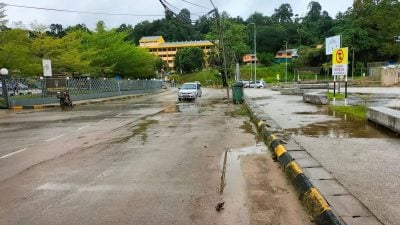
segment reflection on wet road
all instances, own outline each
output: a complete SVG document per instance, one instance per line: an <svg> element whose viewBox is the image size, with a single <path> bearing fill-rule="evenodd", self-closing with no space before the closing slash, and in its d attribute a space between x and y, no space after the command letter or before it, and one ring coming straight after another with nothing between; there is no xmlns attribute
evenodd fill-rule
<svg viewBox="0 0 400 225"><path fill-rule="evenodd" d="M319 115L328 115L336 119L323 122L319 122L311 124L298 128L287 129L288 132L297 135L303 135L311 137L323 137L323 136L335 138L396 138L397 136L392 132L371 122L358 119L352 117L342 113L337 113L334 111L328 109L328 107L320 107L318 112L301 112L295 113L306 116Z"/></svg>

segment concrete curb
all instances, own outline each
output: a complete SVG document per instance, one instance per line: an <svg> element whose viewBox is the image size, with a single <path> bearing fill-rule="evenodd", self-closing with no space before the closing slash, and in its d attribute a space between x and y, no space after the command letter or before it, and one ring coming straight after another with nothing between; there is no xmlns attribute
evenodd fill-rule
<svg viewBox="0 0 400 225"><path fill-rule="evenodd" d="M259 118L261 117L265 117L265 115L260 116L259 111L250 100L246 97L246 104L250 111L253 122L255 123L259 133L261 134L270 150L271 150L274 156L282 167L289 180L290 180L299 194L299 197L302 203L318 225L341 225L341 223L330 207L328 203L318 190L311 182L308 177L304 174L303 170L288 152L282 144L281 140L274 135L275 131L272 129L264 122L265 118Z"/></svg>

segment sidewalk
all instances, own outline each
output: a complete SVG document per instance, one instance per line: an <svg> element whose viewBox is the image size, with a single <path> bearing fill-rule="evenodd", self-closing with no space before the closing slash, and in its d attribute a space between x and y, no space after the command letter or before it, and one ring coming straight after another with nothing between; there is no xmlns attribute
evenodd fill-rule
<svg viewBox="0 0 400 225"><path fill-rule="evenodd" d="M400 224L400 194L398 190L400 183L400 167L398 163L400 156L398 149L400 145L400 141L396 136L383 133L374 137L362 137L363 133L358 136L351 133L356 131L346 126L350 121L330 115L323 110L325 108L303 103L302 96L287 96L268 89L246 89L245 93L257 114L283 138L289 137L285 146L288 152L302 168L311 181L319 190L331 206L336 215L342 220L343 224L356 225ZM376 129L372 126L366 124L361 129ZM379 132L369 130L368 134Z"/></svg>

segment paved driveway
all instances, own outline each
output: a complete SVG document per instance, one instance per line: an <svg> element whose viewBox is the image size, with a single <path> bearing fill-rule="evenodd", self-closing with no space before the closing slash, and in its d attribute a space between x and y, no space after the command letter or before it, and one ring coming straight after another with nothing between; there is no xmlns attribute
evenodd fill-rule
<svg viewBox="0 0 400 225"><path fill-rule="evenodd" d="M400 225L400 194L399 190L400 184L400 141L398 137L389 131L380 128L368 122L352 119L348 116L329 111L326 107L320 107L303 103L301 96L285 96L268 89L246 89L245 93L256 101L270 117L291 134L294 139L302 146L334 176L350 192L371 210L383 224ZM379 93L394 96L392 100L397 101L400 94L399 89L384 89L374 88L370 89L354 88L351 92L366 93Z"/></svg>

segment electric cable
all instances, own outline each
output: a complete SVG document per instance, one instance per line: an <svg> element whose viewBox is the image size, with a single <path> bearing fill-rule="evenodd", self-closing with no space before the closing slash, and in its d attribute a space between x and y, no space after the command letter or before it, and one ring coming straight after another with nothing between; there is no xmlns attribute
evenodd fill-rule
<svg viewBox="0 0 400 225"><path fill-rule="evenodd" d="M165 15L149 14L141 14L121 13L112 13L100 12L84 11L72 10L62 9L50 8L40 7L21 5L11 4L7 3L3 3L5 6L21 8L33 9L51 11L61 12L72 13L77 13L86 14L99 15L118 16L123 16L148 17L154 17L163 16Z"/></svg>
<svg viewBox="0 0 400 225"><path fill-rule="evenodd" d="M187 0L180 0L182 1L195 6L199 7L204 9L211 10L211 9L201 5L191 2Z"/></svg>

